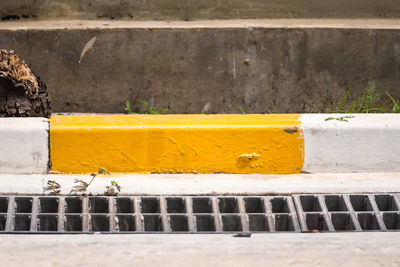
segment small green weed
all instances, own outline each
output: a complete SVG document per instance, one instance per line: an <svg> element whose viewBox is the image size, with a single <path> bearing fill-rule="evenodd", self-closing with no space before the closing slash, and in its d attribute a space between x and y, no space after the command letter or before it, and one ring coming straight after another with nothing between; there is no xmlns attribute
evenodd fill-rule
<svg viewBox="0 0 400 267"><path fill-rule="evenodd" d="M241 112L241 114L246 115L244 114L248 114L247 113L244 108L240 105L239 104L239 108Z"/></svg>
<svg viewBox="0 0 400 267"><path fill-rule="evenodd" d="M134 112L132 108L133 108L129 100L127 100L126 105L124 109L126 114L163 114L168 112L170 110L166 108L155 107L157 106L152 106L146 101L138 99L136 99L135 102L141 104L145 106L145 111L141 113Z"/></svg>
<svg viewBox="0 0 400 267"><path fill-rule="evenodd" d="M266 113L270 114L274 114L278 113L277 110L276 106L275 108L274 106L273 110L269 109L266 110Z"/></svg>
<svg viewBox="0 0 400 267"><path fill-rule="evenodd" d="M126 105L124 109L126 114L139 114L134 112L133 112L131 104L129 100L127 100L126 103Z"/></svg>
<svg viewBox="0 0 400 267"><path fill-rule="evenodd" d="M44 187L44 193L47 192L52 195L59 195L59 194L61 190L61 185L57 182L54 180L48 180L47 182L47 186Z"/></svg>
<svg viewBox="0 0 400 267"><path fill-rule="evenodd" d="M77 185L73 186L71 190L68 195L70 195L73 193L84 193L91 184L96 177L97 176L101 174L106 175L111 175L107 170L103 168L99 168L97 173L92 173L91 176L92 178L89 183L86 182L82 180L75 179L74 183ZM61 191L61 185L57 182L54 180L48 180L46 185L43 189L43 193L48 193L51 195L58 195ZM107 186L106 187L106 191L103 193L106 195L118 195L118 194L121 190L121 186L116 182L115 181L111 181L111 185Z"/></svg>
<svg viewBox="0 0 400 267"><path fill-rule="evenodd" d="M366 90L362 97L357 96L352 105L352 109L346 109L348 110L342 109L347 99L350 92L350 88L348 89L343 97L340 102L338 106L337 112L340 113L380 113L385 112L385 108L383 104L379 106L372 103L376 102L378 95L376 91L376 86L374 82L370 82Z"/></svg>
<svg viewBox="0 0 400 267"><path fill-rule="evenodd" d="M386 95L389 97L393 104L392 109L391 107L391 112L394 113L400 113L400 107L398 101L397 101L391 96L389 92L386 92Z"/></svg>
<svg viewBox="0 0 400 267"><path fill-rule="evenodd" d="M354 116L343 116L341 117L336 117L338 118L333 117L329 117L324 120L326 121L334 120L348 122L348 119L356 117Z"/></svg>
<svg viewBox="0 0 400 267"><path fill-rule="evenodd" d="M82 180L75 179L74 183L78 185L73 186L73 187L68 195L70 195L73 193L84 193L91 184L97 175L102 174L107 175L105 174L110 175L110 173L106 170L103 168L99 168L97 173L93 173L91 174L92 178L89 183L86 182Z"/></svg>
<svg viewBox="0 0 400 267"><path fill-rule="evenodd" d="M104 193L105 195L112 196L118 195L118 194L121 190L121 186L116 182L115 181L111 181L111 185L107 186L106 187L106 191Z"/></svg>
<svg viewBox="0 0 400 267"><path fill-rule="evenodd" d="M241 114L246 115L244 114L248 114L248 113L240 104L239 107L239 108L241 112ZM274 108L273 112L271 109L267 109L266 112L267 113L269 114L273 114L277 113L276 108Z"/></svg>
<svg viewBox="0 0 400 267"><path fill-rule="evenodd" d="M391 96L389 92L386 92L386 96L389 98L392 103L392 107L385 107L384 98L381 97L377 91L375 83L371 81L366 89L364 93L361 97L357 96L352 104L350 110L349 108L345 109L344 106L348 99L349 94L351 89L349 88L344 95L338 105L334 112L339 113L400 113L400 106L398 102Z"/></svg>

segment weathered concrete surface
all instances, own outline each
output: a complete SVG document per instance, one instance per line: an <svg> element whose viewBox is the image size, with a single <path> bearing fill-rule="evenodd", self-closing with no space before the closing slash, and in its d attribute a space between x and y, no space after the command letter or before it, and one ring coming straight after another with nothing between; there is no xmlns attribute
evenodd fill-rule
<svg viewBox="0 0 400 267"><path fill-rule="evenodd" d="M28 18L50 19L54 18L77 19L96 19L100 18L119 19L167 20L207 19L261 18L357 18L364 17L385 18L400 17L400 8L397 0L382 0L378 1L372 0L327 0L319 1L297 0L219 0L215 1L205 0L154 0L150 1L134 0L46 0L3 0L0 4L0 18L5 19Z"/></svg>
<svg viewBox="0 0 400 267"><path fill-rule="evenodd" d="M310 112L327 111L342 98L347 88L352 89L349 101L350 106L354 95L361 95L370 82L375 82L379 91L389 90L394 97L400 97L400 27L397 20L240 20L234 21L172 22L137 22L87 21L15 23L0 23L0 48L13 49L31 64L32 68L47 84L55 112L122 112L126 100L144 99L154 105L169 108L171 113L239 113L239 104L248 112L264 112L268 109L279 112Z"/></svg>
<svg viewBox="0 0 400 267"><path fill-rule="evenodd" d="M121 187L121 195L208 195L225 194L240 195L244 194L251 195L308 193L342 194L359 193L400 193L400 173L394 173L356 173L329 173L282 175L251 175L229 174L163 174L141 175L124 175L112 173L112 176L98 176L87 190L87 194L99 195L104 194L105 189L112 181L116 181ZM48 180L57 181L61 186L61 194L68 194L74 185L74 179L90 181L91 175L62 175L58 174L40 175L18 175L2 174L0 178L0 194L42 194Z"/></svg>
<svg viewBox="0 0 400 267"><path fill-rule="evenodd" d="M29 265L42 267L53 266L164 266L375 266L398 266L400 262L400 233L373 233L368 233L282 234L254 234L249 238L237 238L230 235L189 235L181 234L153 235L149 234L143 235L1 235L0 254L3 265L8 267Z"/></svg>

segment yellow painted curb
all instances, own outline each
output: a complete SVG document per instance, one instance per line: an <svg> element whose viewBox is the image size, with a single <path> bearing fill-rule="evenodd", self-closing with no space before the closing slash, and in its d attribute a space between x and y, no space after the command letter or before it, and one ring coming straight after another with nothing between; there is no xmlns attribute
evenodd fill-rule
<svg viewBox="0 0 400 267"><path fill-rule="evenodd" d="M304 144L299 115L295 114L272 114L270 115L96 115L52 116L50 120L50 152L53 171L69 173L87 173L94 172L101 167L111 172L164 173L263 173L279 174L298 173L302 170Z"/></svg>

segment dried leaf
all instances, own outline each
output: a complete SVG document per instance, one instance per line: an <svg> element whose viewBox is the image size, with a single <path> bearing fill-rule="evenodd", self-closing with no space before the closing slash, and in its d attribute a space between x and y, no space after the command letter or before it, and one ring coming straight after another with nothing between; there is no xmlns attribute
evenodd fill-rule
<svg viewBox="0 0 400 267"><path fill-rule="evenodd" d="M81 53L80 58L78 62L80 64L83 57L86 53L94 44L96 40L96 37L94 37L90 39L85 45Z"/></svg>

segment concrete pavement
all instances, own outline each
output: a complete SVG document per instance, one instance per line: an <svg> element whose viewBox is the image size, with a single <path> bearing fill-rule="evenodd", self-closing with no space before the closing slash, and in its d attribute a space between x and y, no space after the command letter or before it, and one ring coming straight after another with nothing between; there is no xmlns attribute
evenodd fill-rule
<svg viewBox="0 0 400 267"><path fill-rule="evenodd" d="M95 195L104 194L106 186L115 180L121 187L121 195L184 195L247 194L259 195L272 194L315 193L338 193L342 194L351 193L381 193L400 192L400 173L319 173L317 174L272 175L213 174L163 174L141 175L129 175L113 174L109 176L98 176L89 187L86 193ZM74 179L80 179L89 182L91 175L61 175L57 174L41 175L5 175L0 175L0 194L42 194L47 180L54 180L61 184L61 194L68 194L74 185Z"/></svg>
<svg viewBox="0 0 400 267"><path fill-rule="evenodd" d="M224 234L206 235L165 234L153 235L0 235L0 256L3 266L38 266L42 267L55 266L59 267L68 266L235 266L372 266L400 266L400 233L372 233L276 234L254 234L249 238L239 238Z"/></svg>

